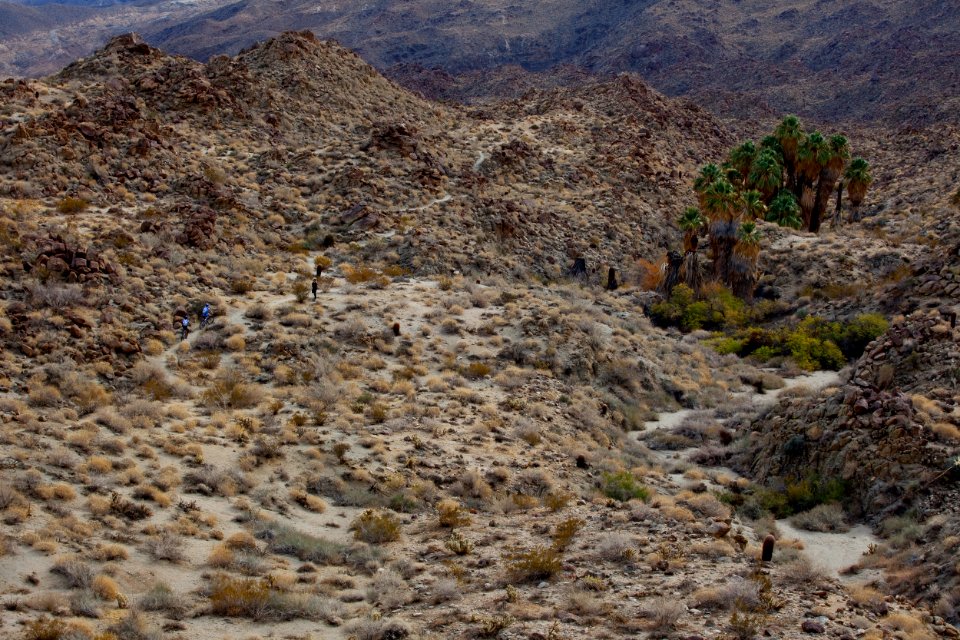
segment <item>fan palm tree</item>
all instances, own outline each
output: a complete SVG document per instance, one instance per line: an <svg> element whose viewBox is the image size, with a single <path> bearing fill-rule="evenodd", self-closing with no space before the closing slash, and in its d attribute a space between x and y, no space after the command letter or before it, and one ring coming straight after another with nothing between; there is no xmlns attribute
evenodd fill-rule
<svg viewBox="0 0 960 640"><path fill-rule="evenodd" d="M819 231L824 212L838 180L842 174L850 155L849 143L846 137L839 134L834 134L826 142L826 151L822 156L821 169L818 179L816 194L813 210L810 217L809 230L815 233Z"/></svg>
<svg viewBox="0 0 960 640"><path fill-rule="evenodd" d="M704 194L705 211L709 220L709 231L713 265L713 273L715 278L724 281L728 281L730 255L736 240L736 234L739 208L738 195L734 187L727 180L716 180Z"/></svg>
<svg viewBox="0 0 960 640"><path fill-rule="evenodd" d="M712 184L723 177L721 170L716 164L711 163L703 166L694 182L694 190L698 195L702 209L704 206L704 194L709 189Z"/></svg>
<svg viewBox="0 0 960 640"><path fill-rule="evenodd" d="M781 188L783 181L783 169L780 156L774 151L767 149L759 154L753 164L752 170L749 175L748 184L762 194L764 201L768 200Z"/></svg>
<svg viewBox="0 0 960 640"><path fill-rule="evenodd" d="M755 144L751 139L734 148L729 154L725 163L737 171L742 180L747 178L751 173L752 165L758 154L758 150Z"/></svg>
<svg viewBox="0 0 960 640"><path fill-rule="evenodd" d="M802 227L803 223L801 216L801 210L796 198L789 190L785 189L780 191L770 204L767 211L766 220L770 222L774 222L780 226L798 229Z"/></svg>
<svg viewBox="0 0 960 640"><path fill-rule="evenodd" d="M678 223L680 230L684 232L683 243L684 254L696 250L696 239L701 228L706 224L706 220L697 207L688 207L680 217Z"/></svg>
<svg viewBox="0 0 960 640"><path fill-rule="evenodd" d="M853 217L854 221L859 219L858 210L864 199L868 188L872 182L873 178L870 172L870 165L864 158L856 157L850 164L845 173L847 193L854 211Z"/></svg>
<svg viewBox="0 0 960 640"><path fill-rule="evenodd" d="M743 214L743 218L747 220L762 219L767 211L767 207L764 201L764 196L760 191L754 190L749 190L741 193L741 201Z"/></svg>
<svg viewBox="0 0 960 640"><path fill-rule="evenodd" d="M822 170L830 158L830 149L827 141L819 132L814 131L801 141L797 153L797 169L795 191L800 203L804 227L809 229L816 200L816 192L815 185Z"/></svg>
<svg viewBox="0 0 960 640"><path fill-rule="evenodd" d="M752 299L757 279L757 264L760 251L760 233L755 222L750 221L740 224L736 234L736 243L731 256L730 265L730 278L729 283L733 293L739 297L748 301Z"/></svg>
<svg viewBox="0 0 960 640"><path fill-rule="evenodd" d="M776 128L774 134L779 143L784 160L784 165L787 175L788 185L791 189L795 188L795 175L797 163L797 156L799 144L803 137L803 130L799 119L794 115L787 115Z"/></svg>

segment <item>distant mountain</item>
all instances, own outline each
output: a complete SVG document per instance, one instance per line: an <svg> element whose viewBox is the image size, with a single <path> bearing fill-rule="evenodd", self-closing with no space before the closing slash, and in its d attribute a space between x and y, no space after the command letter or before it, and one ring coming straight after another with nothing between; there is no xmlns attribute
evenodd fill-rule
<svg viewBox="0 0 960 640"><path fill-rule="evenodd" d="M53 29L61 25L75 22L91 16L91 12L82 8L51 3L42 9L26 5L0 1L0 41L34 31Z"/></svg>
<svg viewBox="0 0 960 640"><path fill-rule="evenodd" d="M458 90L455 82L435 85L439 75L486 74L508 64L525 73L539 73L563 64L600 75L634 70L666 94L688 96L723 114L738 114L761 106L775 112L791 111L821 119L884 119L917 124L958 118L960 97L960 4L938 0L797 0L772 4L764 0L627 0L620 2L553 0L525 4L491 0L467 2L375 0L366 3L247 0L228 2L213 1L188 5L169 2L162 13L153 5L150 20L129 22L152 44L202 60L220 53L233 53L288 28L310 29L322 37L338 39L381 70L396 69L396 76L423 91L433 86L443 90L437 97L470 97L478 91L473 81ZM137 12L136 7L125 5L123 12Z"/></svg>

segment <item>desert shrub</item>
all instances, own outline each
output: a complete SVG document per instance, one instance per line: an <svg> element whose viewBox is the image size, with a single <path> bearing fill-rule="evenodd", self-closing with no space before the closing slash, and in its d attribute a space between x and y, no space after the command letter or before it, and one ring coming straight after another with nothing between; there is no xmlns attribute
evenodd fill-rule
<svg viewBox="0 0 960 640"><path fill-rule="evenodd" d="M388 511L376 511L368 509L355 519L350 526L355 539L372 544L376 544L395 541L400 538L400 521Z"/></svg>
<svg viewBox="0 0 960 640"><path fill-rule="evenodd" d="M58 201L56 208L58 212L66 214L83 212L89 206L89 202L81 198L67 196Z"/></svg>
<svg viewBox="0 0 960 640"><path fill-rule="evenodd" d="M537 546L533 548L509 554L506 558L507 571L510 579L516 582L526 582L551 578L560 571L562 564L561 552L552 547Z"/></svg>
<svg viewBox="0 0 960 640"><path fill-rule="evenodd" d="M285 592L272 588L270 581L258 579L236 578L221 574L213 577L208 595L212 612L222 616L249 618L256 620L271 619L287 620L301 618L311 619L336 617L337 608L321 598L308 594Z"/></svg>
<svg viewBox="0 0 960 640"><path fill-rule="evenodd" d="M304 279L297 279L292 286L292 291L298 303L302 303L305 302L310 294L311 288L310 284Z"/></svg>
<svg viewBox="0 0 960 640"><path fill-rule="evenodd" d="M680 617L686 612L686 608L682 602L675 598L667 597L659 597L654 599L645 607L644 612L645 616L649 618L654 629L659 630L669 630L675 628Z"/></svg>
<svg viewBox="0 0 960 640"><path fill-rule="evenodd" d="M56 560L49 571L55 574L60 575L70 588L89 588L94 577L94 571L86 562L74 557L64 557Z"/></svg>
<svg viewBox="0 0 960 640"><path fill-rule="evenodd" d="M715 350L722 354L732 353L742 357L750 356L763 362L775 357L791 357L799 367L809 370L826 369L839 369L849 360L859 357L869 343L887 330L888 322L878 314L862 314L847 322L831 322L815 317L808 317L795 326L772 329L753 327L738 330L727 335L714 337L709 343Z"/></svg>
<svg viewBox="0 0 960 640"><path fill-rule="evenodd" d="M844 512L840 505L832 503L817 506L810 510L794 515L790 520L793 525L803 530L822 532L844 532L849 530L849 525L846 521Z"/></svg>
<svg viewBox="0 0 960 640"><path fill-rule="evenodd" d="M168 585L162 582L157 582L146 592L141 596L138 602L138 606L145 611L161 611L171 614L179 614L184 612L187 608L187 603L184 597L180 594L176 592Z"/></svg>
<svg viewBox="0 0 960 640"><path fill-rule="evenodd" d="M837 478L822 478L816 475L810 475L800 480L788 480L782 490L763 487L756 488L751 496L741 506L741 512L758 511L768 511L778 518L786 518L798 513L808 511L822 504L842 502L847 495L848 489L846 482Z"/></svg>
<svg viewBox="0 0 960 640"><path fill-rule="evenodd" d="M645 502L649 499L650 493L648 488L637 481L633 474L628 471L622 471L615 473L605 473L603 476L603 493L609 498L623 502L633 499L638 499Z"/></svg>
<svg viewBox="0 0 960 640"><path fill-rule="evenodd" d="M67 622L57 619L43 618L27 624L23 636L24 640L88 640L91 636L89 629L80 623L74 622Z"/></svg>
<svg viewBox="0 0 960 640"><path fill-rule="evenodd" d="M447 499L440 501L437 505L438 518L439 526L453 528L469 525L471 520L467 511L457 500Z"/></svg>
<svg viewBox="0 0 960 640"><path fill-rule="evenodd" d="M556 525L553 535L553 547L561 551L567 549L576 535L586 522L582 519L578 518L569 518Z"/></svg>
<svg viewBox="0 0 960 640"><path fill-rule="evenodd" d="M185 553L183 547L183 539L179 535L169 532L165 532L159 535L149 538L144 544L144 550L152 557L157 560L164 560L175 563L183 561L185 557Z"/></svg>
<svg viewBox="0 0 960 640"><path fill-rule="evenodd" d="M262 400L262 393L257 386L244 381L242 373L235 369L230 369L218 375L207 389L203 391L202 398L206 404L221 408L242 409L254 406Z"/></svg>
<svg viewBox="0 0 960 640"><path fill-rule="evenodd" d="M346 545L310 535L288 526L270 522L262 521L257 523L254 533L256 537L267 542L269 550L274 553L293 556L301 560L325 564L337 564L343 561L347 550Z"/></svg>
<svg viewBox="0 0 960 640"><path fill-rule="evenodd" d="M411 628L405 623L398 620L386 618L378 618L374 619L366 619L353 621L346 626L347 633L357 640L401 640L411 636Z"/></svg>
<svg viewBox="0 0 960 640"><path fill-rule="evenodd" d="M345 279L352 284L356 284L365 283L374 280L379 275L375 269L363 265L355 267L344 265L343 270Z"/></svg>
<svg viewBox="0 0 960 640"><path fill-rule="evenodd" d="M686 332L702 329L710 329L717 330L740 325L746 318L745 303L734 295L730 290L718 285L705 286L698 295L688 286L681 284L674 288L669 299L652 305L649 312L651 318L659 327L675 326Z"/></svg>
<svg viewBox="0 0 960 640"><path fill-rule="evenodd" d="M473 362L461 369L461 374L465 377L471 380L479 380L491 374L491 367L487 364L483 362Z"/></svg>
<svg viewBox="0 0 960 640"><path fill-rule="evenodd" d="M248 293L253 289L254 283L251 277L241 276L231 279L229 287L231 292L235 295L244 295Z"/></svg>
<svg viewBox="0 0 960 640"><path fill-rule="evenodd" d="M265 581L258 579L240 579L222 575L214 578L209 593L210 604L212 613L228 617L242 617L256 619L261 619L266 616L270 599L270 587Z"/></svg>

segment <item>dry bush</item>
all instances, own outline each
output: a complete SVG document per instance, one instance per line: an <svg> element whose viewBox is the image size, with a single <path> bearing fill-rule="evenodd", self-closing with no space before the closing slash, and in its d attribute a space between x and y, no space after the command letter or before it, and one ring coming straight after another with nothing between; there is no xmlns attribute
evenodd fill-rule
<svg viewBox="0 0 960 640"><path fill-rule="evenodd" d="M175 563L181 562L185 559L184 542L181 536L172 532L167 531L148 539L144 544L144 551L156 560L164 560Z"/></svg>
<svg viewBox="0 0 960 640"><path fill-rule="evenodd" d="M576 535L584 525L585 521L580 518L569 518L556 525L553 535L553 547L558 550L562 551L568 548Z"/></svg>
<svg viewBox="0 0 960 640"><path fill-rule="evenodd" d="M455 528L470 525L471 519L466 509L455 500L449 499L438 501L437 508L439 525L443 527Z"/></svg>
<svg viewBox="0 0 960 640"><path fill-rule="evenodd" d="M123 618L106 629L117 638L123 640L163 640L164 634L160 631L152 626L141 612L132 610Z"/></svg>
<svg viewBox="0 0 960 640"><path fill-rule="evenodd" d="M399 620L387 618L353 620L345 628L346 632L353 638L357 640L393 640L411 637L412 631L408 624Z"/></svg>
<svg viewBox="0 0 960 640"><path fill-rule="evenodd" d="M186 612L188 606L184 596L176 592L168 585L162 582L157 582L148 590L142 595L138 602L139 608L145 611L161 611L176 618Z"/></svg>
<svg viewBox="0 0 960 640"><path fill-rule="evenodd" d="M119 585L110 577L103 574L99 574L93 578L91 585L91 589L96 596L104 600L116 600L120 593Z"/></svg>
<svg viewBox="0 0 960 640"><path fill-rule="evenodd" d="M386 511L375 511L368 508L349 525L355 539L372 544L376 544L395 541L400 538L400 522L394 515Z"/></svg>
<svg viewBox="0 0 960 640"><path fill-rule="evenodd" d="M521 582L550 579L561 570L562 560L560 552L552 547L537 546L530 549L509 554L505 558L508 576L512 581Z"/></svg>
<svg viewBox="0 0 960 640"><path fill-rule="evenodd" d="M218 375L211 384L202 394L202 398L207 405L225 409L243 409L255 406L263 399L263 393L259 386L245 382L242 373L235 369L229 369Z"/></svg>
<svg viewBox="0 0 960 640"><path fill-rule="evenodd" d="M613 532L604 534L596 544L596 550L599 557L604 560L618 562L630 562L636 559L636 554L635 543L631 537L622 533Z"/></svg>
<svg viewBox="0 0 960 640"><path fill-rule="evenodd" d="M800 529L819 532L844 532L849 531L850 527L846 520L845 513L839 504L832 503L820 505L809 510L795 515L790 518L791 524Z"/></svg>
<svg viewBox="0 0 960 640"><path fill-rule="evenodd" d="M413 592L401 575L395 571L388 569L377 573L367 588L367 600L388 609L392 609L407 604L413 600L414 596Z"/></svg>
<svg viewBox="0 0 960 640"><path fill-rule="evenodd" d="M742 603L746 608L753 609L758 605L760 600L759 588L756 582L740 578L734 578L725 585L721 586L702 588L693 593L692 602L697 609L707 609L732 610L737 603Z"/></svg>
<svg viewBox="0 0 960 640"><path fill-rule="evenodd" d="M76 557L62 557L55 560L50 570L53 574L61 575L69 588L89 588L94 577L94 571L87 563Z"/></svg>
<svg viewBox="0 0 960 640"><path fill-rule="evenodd" d="M651 624L654 629L661 632L675 629L680 618L686 611L685 605L679 599L668 597L658 597L649 602L644 608L643 615L651 620Z"/></svg>

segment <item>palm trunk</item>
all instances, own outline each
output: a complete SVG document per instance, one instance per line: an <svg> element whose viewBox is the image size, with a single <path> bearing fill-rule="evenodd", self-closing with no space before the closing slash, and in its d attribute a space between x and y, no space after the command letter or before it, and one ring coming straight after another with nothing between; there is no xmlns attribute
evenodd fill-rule
<svg viewBox="0 0 960 640"><path fill-rule="evenodd" d="M699 291L703 284L703 277L701 271L697 251L690 251L685 254L679 273L680 280L694 291Z"/></svg>
<svg viewBox="0 0 960 640"><path fill-rule="evenodd" d="M833 192L839 173L827 167L821 170L817 186L814 204L810 219L809 230L814 233L818 233L830 196Z"/></svg>
<svg viewBox="0 0 960 640"><path fill-rule="evenodd" d="M837 228L842 222L842 197L844 186L844 181L840 180L838 184L837 191L836 204L832 226Z"/></svg>
<svg viewBox="0 0 960 640"><path fill-rule="evenodd" d="M710 244L712 253L713 269L713 277L718 280L729 284L730 260L733 249L736 243L736 223L721 219L711 223L710 228Z"/></svg>
<svg viewBox="0 0 960 640"><path fill-rule="evenodd" d="M812 187L805 184L801 188L801 193L798 201L800 205L804 229L810 229L812 220L812 215L815 204L815 193Z"/></svg>

